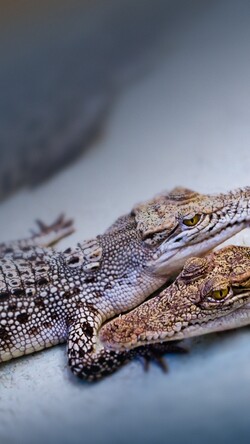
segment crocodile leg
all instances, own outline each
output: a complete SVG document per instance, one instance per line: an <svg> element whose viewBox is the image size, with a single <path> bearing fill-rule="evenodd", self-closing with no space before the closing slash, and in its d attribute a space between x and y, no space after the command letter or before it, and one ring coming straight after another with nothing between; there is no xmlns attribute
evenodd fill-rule
<svg viewBox="0 0 250 444"><path fill-rule="evenodd" d="M77 316L69 322L68 339L68 360L69 366L75 375L83 379L91 381L99 379L104 376L112 373L123 364L133 357L134 353L110 351L98 347L98 331L102 323L102 316L97 313L95 309L87 304L88 305L83 305Z"/></svg>
<svg viewBox="0 0 250 444"><path fill-rule="evenodd" d="M68 339L68 360L70 368L75 375L86 380L93 381L101 378L104 376L111 374L124 364L135 358L142 358L144 365L144 369L147 370L149 363L153 361L157 363L165 373L167 370L167 365L166 360L162 357L166 353L185 353L188 351L175 343L151 344L131 350L117 351L104 349L100 343L98 337L98 333L102 324L102 316L95 311L89 304L85 305L83 304L81 309L76 317L69 322Z"/></svg>
<svg viewBox="0 0 250 444"><path fill-rule="evenodd" d="M6 255L13 252L18 251L26 251L34 247L48 247L54 245L62 239L68 236L74 232L73 220L69 219L66 219L64 215L60 215L50 226L37 219L38 231L33 230L31 236L25 239L17 241L12 241L0 244L0 258L2 258Z"/></svg>

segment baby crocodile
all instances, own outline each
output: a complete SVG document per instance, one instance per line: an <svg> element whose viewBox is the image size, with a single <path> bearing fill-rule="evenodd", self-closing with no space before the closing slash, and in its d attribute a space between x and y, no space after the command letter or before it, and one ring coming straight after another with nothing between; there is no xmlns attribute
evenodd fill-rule
<svg viewBox="0 0 250 444"><path fill-rule="evenodd" d="M100 330L100 337L104 345L117 350L130 349L143 345L166 341L178 340L207 333L239 327L250 323L250 248L241 246L230 246L209 254L203 258L194 257L187 260L183 269L172 285L153 298L144 303L129 313L111 321Z"/></svg>
<svg viewBox="0 0 250 444"><path fill-rule="evenodd" d="M105 350L98 337L98 333L104 322L121 313L132 309L141 303L168 280L169 276L177 272L191 255L201 256L249 224L250 216L250 187L223 194L213 195L204 195L182 188L175 189L137 206L128 214L121 217L102 235L61 252L46 247L72 231L72 223L60 219L50 227L40 223L41 233L27 240L0 245L0 362L7 360L67 341L69 365L74 374L86 379L93 380L112 372L128 358L132 356L131 352L121 352Z"/></svg>

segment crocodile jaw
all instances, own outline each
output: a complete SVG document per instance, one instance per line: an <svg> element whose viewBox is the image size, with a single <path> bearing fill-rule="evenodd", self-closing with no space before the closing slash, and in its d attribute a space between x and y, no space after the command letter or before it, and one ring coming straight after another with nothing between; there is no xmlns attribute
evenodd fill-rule
<svg viewBox="0 0 250 444"><path fill-rule="evenodd" d="M119 351L123 350L136 348L136 347L150 344L180 340L182 340L193 337L222 331L234 329L246 326L250 324L250 301L244 306L239 308L222 317L211 319L199 324L197 323L191 324L185 323L180 326L180 331L178 332L177 326L170 332L149 332L141 333L139 343L138 338L135 334L131 337L129 342L119 343L104 341L105 347L110 349ZM186 324L187 326L182 328Z"/></svg>
<svg viewBox="0 0 250 444"><path fill-rule="evenodd" d="M174 337L167 339L171 341L174 340L181 340L192 337L222 331L234 329L246 326L250 324L250 301L247 304L226 315L222 317L210 320L201 324L190 325L182 330L182 331L174 335Z"/></svg>
<svg viewBox="0 0 250 444"><path fill-rule="evenodd" d="M224 228L218 233L213 236L205 238L199 242L188 245L178 249L176 248L171 249L171 245L160 255L148 264L148 267L152 273L161 275L168 276L172 275L182 268L187 259L191 257L198 256L202 256L219 245L233 236L245 228L249 222L247 217L245 221L228 226ZM164 247L162 245L162 250Z"/></svg>

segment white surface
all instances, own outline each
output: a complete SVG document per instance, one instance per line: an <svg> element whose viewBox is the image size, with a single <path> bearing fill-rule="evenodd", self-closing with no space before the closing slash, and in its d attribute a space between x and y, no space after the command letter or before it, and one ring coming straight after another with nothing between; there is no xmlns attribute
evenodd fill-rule
<svg viewBox="0 0 250 444"><path fill-rule="evenodd" d="M101 232L121 214L129 210L134 203L176 185L182 185L206 192L216 192L250 184L250 106L249 9L246 2L221 2L217 1L177 24L177 28L166 32L165 52L149 75L119 97L104 137L77 163L46 184L32 192L23 192L1 205L1 239L5 240L25 236L37 216L49 222L62 211L75 218L78 232L62 243L63 247ZM150 442L192 443L216 441L221 442L248 442L250 398L250 365L249 332L245 329L240 331L194 340L190 356L170 356L169 361L170 373L166 376L153 364L149 373L144 373L139 362L133 362L112 376L96 384L89 384L76 380L66 368L65 346L59 347L2 365L0 369L0 444L51 442L72 443L97 443L113 441L117 443ZM238 242L249 242L249 233L238 235Z"/></svg>

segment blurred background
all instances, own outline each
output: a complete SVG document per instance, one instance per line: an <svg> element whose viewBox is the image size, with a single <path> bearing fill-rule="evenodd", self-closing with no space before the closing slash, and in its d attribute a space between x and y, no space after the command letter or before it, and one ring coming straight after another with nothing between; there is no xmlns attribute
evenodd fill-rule
<svg viewBox="0 0 250 444"><path fill-rule="evenodd" d="M73 0L69 2L55 0L42 2L29 0L23 1L0 1L0 55L1 59L0 82L1 86L0 125L1 168L0 196L4 197L21 186L37 184L82 153L98 136L104 125L111 105L117 92L138 75L144 75L152 61L159 53L159 47L163 45L162 34L171 32L176 21L178 12L191 14L190 7L198 7L198 0L187 7L184 1L155 1L85 1Z"/></svg>
<svg viewBox="0 0 250 444"><path fill-rule="evenodd" d="M120 215L129 211L134 204L166 189L181 185L203 192L218 192L250 184L250 3L246 0L136 0L48 1L0 0L0 213L1 241L25 237L34 224L34 220L39 218L49 223L62 211L75 219L77 231L60 244L61 249L102 232ZM245 329L191 340L189 356L168 356L169 374L165 376L153 363L149 373L144 373L140 363L135 360L112 376L95 385L76 380L67 369L65 346L56 347L0 366L0 444L67 443L159 443L184 444L249 442L250 368L249 329ZM246 230L229 242L250 245L250 233Z"/></svg>

